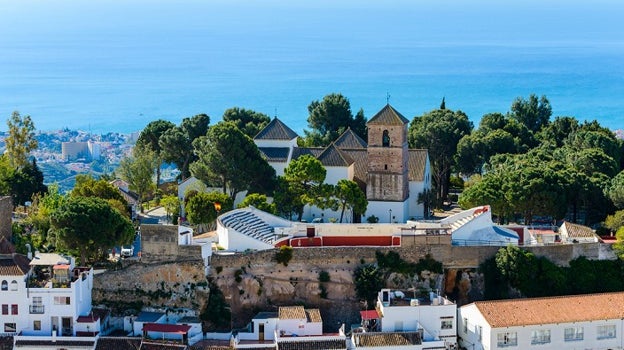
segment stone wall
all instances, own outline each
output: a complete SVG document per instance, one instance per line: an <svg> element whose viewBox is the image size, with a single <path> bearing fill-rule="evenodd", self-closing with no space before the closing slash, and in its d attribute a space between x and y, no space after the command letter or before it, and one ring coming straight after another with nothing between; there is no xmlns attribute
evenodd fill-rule
<svg viewBox="0 0 624 350"><path fill-rule="evenodd" d="M201 246L178 245L178 226L172 225L142 224L141 229L142 263L156 263L178 261L197 260L201 261Z"/></svg>
<svg viewBox="0 0 624 350"><path fill-rule="evenodd" d="M8 196L0 197L0 237L5 237L10 243L12 240L12 218L13 204L12 197Z"/></svg>
<svg viewBox="0 0 624 350"><path fill-rule="evenodd" d="M116 314L131 313L135 314L144 306L161 307L165 306L174 308L179 307L191 308L198 311L203 308L208 299L209 291L204 273L204 268L201 262L184 262L153 264L134 263L118 271L108 271L94 276L94 284L92 293L93 305L103 304L112 307Z"/></svg>

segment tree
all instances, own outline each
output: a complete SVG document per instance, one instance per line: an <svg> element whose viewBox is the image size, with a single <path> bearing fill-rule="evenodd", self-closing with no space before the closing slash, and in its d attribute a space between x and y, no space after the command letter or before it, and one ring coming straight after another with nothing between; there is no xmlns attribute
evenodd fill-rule
<svg viewBox="0 0 624 350"><path fill-rule="evenodd" d="M121 194L119 190L107 181L102 179L96 180L91 175L83 174L76 175L76 183L70 194L72 196L97 197L106 200L113 207L119 210L123 214L130 216L131 214L126 199Z"/></svg>
<svg viewBox="0 0 624 350"><path fill-rule="evenodd" d="M624 209L624 171L619 172L611 181L610 186L605 190L608 196L616 207L616 208L620 209Z"/></svg>
<svg viewBox="0 0 624 350"><path fill-rule="evenodd" d="M5 139L6 151L10 164L13 168L20 169L28 164L28 157L31 151L37 149L38 143L35 137L35 127L33 121L29 115L22 117L19 112L14 111L8 121L7 119L8 131L8 135Z"/></svg>
<svg viewBox="0 0 624 350"><path fill-rule="evenodd" d="M233 122L220 122L211 128L206 135L199 138L193 143L198 160L191 165L191 174L206 184L217 184L223 189L223 193L228 193L233 200L238 192L251 188L267 192L273 189L271 184L275 177L275 171L261 155L253 140L238 129Z"/></svg>
<svg viewBox="0 0 624 350"><path fill-rule="evenodd" d="M531 94L528 100L524 100L521 96L515 99L511 106L511 116L518 121L526 126L530 130L535 133L539 131L543 127L547 125L552 114L552 108L546 96L541 96L539 99L535 94Z"/></svg>
<svg viewBox="0 0 624 350"><path fill-rule="evenodd" d="M337 93L333 93L325 96L321 101L312 101L308 107L309 114L308 119L308 125L312 130L310 131L304 130L305 138L304 143L308 146L327 146L348 128L350 128L360 136L365 139L367 134L361 132L366 130L366 122L363 111L358 112L357 118L353 117L349 100L341 94Z"/></svg>
<svg viewBox="0 0 624 350"><path fill-rule="evenodd" d="M335 187L335 196L338 200L341 211L340 219L340 223L342 223L345 210L348 209L352 210L355 215L363 215L366 211L368 203L365 195L356 182L350 180L340 179Z"/></svg>
<svg viewBox="0 0 624 350"><path fill-rule="evenodd" d="M166 211L167 218L169 219L171 215L177 212L179 212L180 205L180 201L176 195L167 195L169 196L164 196L160 201L160 203Z"/></svg>
<svg viewBox="0 0 624 350"><path fill-rule="evenodd" d="M454 111L447 109L442 110L438 109L425 114L419 117L415 117L410 124L409 131L409 139L410 147L415 148L424 148L428 149L431 162L431 167L436 189L436 194L439 199L444 198L448 195L449 182L451 169L454 164L454 157L457 152L457 146L461 138L471 132L472 128L472 124L464 113L460 111Z"/></svg>
<svg viewBox="0 0 624 350"><path fill-rule="evenodd" d="M149 123L141 132L137 140L136 145L140 147L145 147L153 151L156 157L156 185L160 184L161 166L162 165L163 151L160 144L160 140L163 134L167 132L167 131L176 127L172 122L160 119Z"/></svg>
<svg viewBox="0 0 624 350"><path fill-rule="evenodd" d="M326 176L326 170L318 159L310 155L304 155L291 161L284 171L284 178L288 184L289 190L297 199L298 203L303 204L297 207L298 221L302 220L303 210L303 205L313 203L316 199L316 191L324 181Z"/></svg>
<svg viewBox="0 0 624 350"><path fill-rule="evenodd" d="M385 287L380 268L373 264L366 264L358 266L354 272L354 281L356 294L360 299L364 300L367 306L366 309L371 309L375 307L378 292Z"/></svg>
<svg viewBox="0 0 624 350"><path fill-rule="evenodd" d="M133 151L133 156L127 157L122 159L117 171L119 172L121 178L129 184L129 189L135 192L138 196L138 202L141 212L143 212L143 208L142 204L149 192L154 189L155 186L153 177L156 160L154 153L149 149L136 146Z"/></svg>
<svg viewBox="0 0 624 350"><path fill-rule="evenodd" d="M186 216L191 224L201 227L214 221L217 217L218 214L214 204L218 202L221 206L220 213L226 212L232 210L233 206L233 201L228 195L218 192L198 192L193 194L189 194L186 199L185 206Z"/></svg>
<svg viewBox="0 0 624 350"><path fill-rule="evenodd" d="M246 196L243 200L237 207L239 208L243 208L247 207L252 206L258 209L272 214L276 214L276 207L275 203L268 203L267 196L263 194L251 193Z"/></svg>
<svg viewBox="0 0 624 350"><path fill-rule="evenodd" d="M270 118L268 115L248 109L234 107L226 110L223 115L222 120L225 122L233 122L241 131L252 139L270 122Z"/></svg>
<svg viewBox="0 0 624 350"><path fill-rule="evenodd" d="M24 205L27 201L31 201L33 199L33 195L38 194L42 194L47 192L47 186L44 185L44 178L43 174L37 165L34 159L30 162L28 162L20 167L17 171L12 172L9 180L10 190L14 205Z"/></svg>
<svg viewBox="0 0 624 350"><path fill-rule="evenodd" d="M75 249L79 251L81 259L81 264L86 265L88 254L100 251L131 242L134 236L134 228L129 218L121 214L110 206L105 200L95 197L86 197L78 196L67 198L51 216L51 223L52 229L56 234L57 245L70 249Z"/></svg>
<svg viewBox="0 0 624 350"><path fill-rule="evenodd" d="M187 179L190 175L189 165L197 159L197 155L193 152L193 141L201 136L205 136L211 119L206 114L200 114L190 118L184 118L179 126L168 130L163 133L159 140L159 145L162 151L161 156L164 161L175 163L180 172L180 176L182 180Z"/></svg>

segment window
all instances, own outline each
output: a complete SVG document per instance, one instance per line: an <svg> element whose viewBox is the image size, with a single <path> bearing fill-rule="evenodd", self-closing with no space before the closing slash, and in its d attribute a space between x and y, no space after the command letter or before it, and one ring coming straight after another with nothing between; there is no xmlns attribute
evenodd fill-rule
<svg viewBox="0 0 624 350"><path fill-rule="evenodd" d="M18 289L18 284L16 280L13 280L11 283L10 290L13 291L17 291Z"/></svg>
<svg viewBox="0 0 624 350"><path fill-rule="evenodd" d="M7 333L12 333L16 332L16 323L5 323L4 326L4 332Z"/></svg>
<svg viewBox="0 0 624 350"><path fill-rule="evenodd" d="M8 315L9 313L9 305L7 304L2 304L2 315Z"/></svg>
<svg viewBox="0 0 624 350"><path fill-rule="evenodd" d="M8 289L8 282L5 280L4 279L1 283L1 290L3 291L7 291Z"/></svg>
<svg viewBox="0 0 624 350"><path fill-rule="evenodd" d="M482 340L482 326L475 326L475 333L477 334L479 342L480 341Z"/></svg>
<svg viewBox="0 0 624 350"><path fill-rule="evenodd" d="M14 315L18 315L18 305L16 304L12 304L11 307L11 314Z"/></svg>
<svg viewBox="0 0 624 350"><path fill-rule="evenodd" d="M54 299L54 304L57 305L70 305L70 297L68 296L55 296Z"/></svg>
<svg viewBox="0 0 624 350"><path fill-rule="evenodd" d="M467 334L468 332L468 319L464 317L463 320L463 324L462 329L464 334Z"/></svg>
<svg viewBox="0 0 624 350"><path fill-rule="evenodd" d="M33 321L33 328L36 332L37 331L41 330L41 322L40 320L37 320Z"/></svg>
<svg viewBox="0 0 624 350"><path fill-rule="evenodd" d="M566 342L571 341L580 341L584 339L584 334L583 327L570 327L564 329L564 339Z"/></svg>
<svg viewBox="0 0 624 350"><path fill-rule="evenodd" d="M616 336L616 330L615 325L604 325L602 326L598 326L597 329L597 339L606 339L615 338Z"/></svg>
<svg viewBox="0 0 624 350"><path fill-rule="evenodd" d="M446 320L441 320L441 329L452 329L453 327L453 321L452 319L448 319Z"/></svg>
<svg viewBox="0 0 624 350"><path fill-rule="evenodd" d="M390 139L388 130L384 130L383 132L382 141L382 146L385 147L389 147L390 145Z"/></svg>
<svg viewBox="0 0 624 350"><path fill-rule="evenodd" d="M505 332L503 333L498 333L497 336L497 347L506 347L517 346L517 332Z"/></svg>
<svg viewBox="0 0 624 350"><path fill-rule="evenodd" d="M551 333L549 329L544 330L544 329L540 330L536 330L532 331L531 336L531 344L543 344L550 343Z"/></svg>

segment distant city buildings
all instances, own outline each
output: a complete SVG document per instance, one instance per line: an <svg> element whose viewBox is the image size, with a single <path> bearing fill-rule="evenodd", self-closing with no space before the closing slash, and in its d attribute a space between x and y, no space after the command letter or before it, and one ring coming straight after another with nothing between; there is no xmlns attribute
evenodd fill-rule
<svg viewBox="0 0 624 350"><path fill-rule="evenodd" d="M97 142L88 141L86 142L62 142L62 159L65 161L74 161L80 159L84 159L88 161L99 160L101 155L101 145Z"/></svg>

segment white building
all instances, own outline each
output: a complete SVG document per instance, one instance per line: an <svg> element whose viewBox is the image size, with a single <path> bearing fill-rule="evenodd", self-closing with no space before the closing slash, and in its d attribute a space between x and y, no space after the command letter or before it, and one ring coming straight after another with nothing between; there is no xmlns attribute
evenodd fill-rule
<svg viewBox="0 0 624 350"><path fill-rule="evenodd" d="M459 344L467 349L484 350L508 348L519 349L624 349L624 292L540 298L504 300L477 302L458 308L458 326Z"/></svg>
<svg viewBox="0 0 624 350"><path fill-rule="evenodd" d="M456 304L432 291L428 298L409 298L410 292L391 291L390 289L382 289L379 293L375 311L368 312L369 326L361 332L353 332L351 341L355 348L378 349L455 349L457 344L456 334L456 320L457 308ZM375 316L369 316L372 312Z"/></svg>
<svg viewBox="0 0 624 350"><path fill-rule="evenodd" d="M32 260L20 254L0 255L0 321L4 335L14 335L16 347L27 349L46 349L49 342L54 341L59 346L72 343L73 337L79 336L87 344L95 344L95 338L100 332L107 313L93 312L91 305L91 293L93 285L93 269L74 266L74 258L48 253L37 253Z"/></svg>
<svg viewBox="0 0 624 350"><path fill-rule="evenodd" d="M319 309L306 309L302 306L279 307L278 313L262 312L255 316L246 331L239 331L233 338L234 348L239 349L276 349L331 349L347 349L347 339L344 333L344 324L336 333L326 334L322 331L323 323Z"/></svg>

